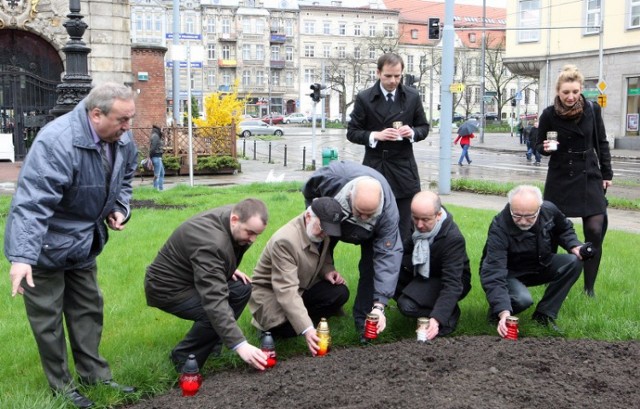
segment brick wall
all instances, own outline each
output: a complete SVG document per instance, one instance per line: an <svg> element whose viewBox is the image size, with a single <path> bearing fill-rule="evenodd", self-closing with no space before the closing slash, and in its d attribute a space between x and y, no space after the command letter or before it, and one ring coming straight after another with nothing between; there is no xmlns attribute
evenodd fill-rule
<svg viewBox="0 0 640 409"><path fill-rule="evenodd" d="M139 91L136 103L136 115L133 126L137 128L150 128L155 124L162 128L166 127L166 96L165 81L164 58L167 48L159 46L136 45L132 45L131 54L133 81L133 89ZM139 73L148 72L148 81L139 81Z"/></svg>

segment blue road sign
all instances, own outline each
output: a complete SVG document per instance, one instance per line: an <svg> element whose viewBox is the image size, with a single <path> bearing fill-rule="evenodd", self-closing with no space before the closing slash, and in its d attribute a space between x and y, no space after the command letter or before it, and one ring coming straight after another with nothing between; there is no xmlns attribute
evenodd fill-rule
<svg viewBox="0 0 640 409"><path fill-rule="evenodd" d="M179 33L179 39L184 40L199 40L203 39L201 34L191 33ZM173 33L166 33L166 38L169 39L173 39Z"/></svg>
<svg viewBox="0 0 640 409"><path fill-rule="evenodd" d="M203 66L202 62L191 62L191 68L202 68ZM185 61L180 61L180 68L187 68L187 62ZM167 60L166 65L168 68L172 68L173 66L173 61L168 61Z"/></svg>

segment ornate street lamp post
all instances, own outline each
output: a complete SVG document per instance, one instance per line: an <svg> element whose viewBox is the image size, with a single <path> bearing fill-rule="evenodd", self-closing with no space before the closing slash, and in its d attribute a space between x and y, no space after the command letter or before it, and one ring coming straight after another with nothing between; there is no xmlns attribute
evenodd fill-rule
<svg viewBox="0 0 640 409"><path fill-rule="evenodd" d="M49 112L56 117L64 114L70 111L90 92L92 79L88 72L88 60L87 55L92 51L82 40L83 35L88 26L85 22L82 21L83 17L80 13L80 0L69 0L69 5L70 13L66 16L70 19L63 24L70 38L65 47L62 49L66 56L65 73L62 79L62 83L57 86L58 97L56 101L56 106Z"/></svg>

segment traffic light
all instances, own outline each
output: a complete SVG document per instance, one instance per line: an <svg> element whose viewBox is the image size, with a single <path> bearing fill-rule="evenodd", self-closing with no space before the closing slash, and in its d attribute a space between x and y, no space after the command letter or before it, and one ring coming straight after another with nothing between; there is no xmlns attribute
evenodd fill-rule
<svg viewBox="0 0 640 409"><path fill-rule="evenodd" d="M404 84L407 86L415 87L414 82L415 84L415 76L411 74L405 74L404 79Z"/></svg>
<svg viewBox="0 0 640 409"><path fill-rule="evenodd" d="M439 40L440 38L440 19L438 18L429 18L428 21L428 39L433 40Z"/></svg>
<svg viewBox="0 0 640 409"><path fill-rule="evenodd" d="M441 109L441 105L439 102L437 105L437 110L440 111Z"/></svg>
<svg viewBox="0 0 640 409"><path fill-rule="evenodd" d="M311 91L312 89L313 91L310 95L310 96L314 102L319 102L322 97L323 97L321 94L321 90L326 88L325 86L318 83L315 83L310 86Z"/></svg>
<svg viewBox="0 0 640 409"><path fill-rule="evenodd" d="M514 107L516 106L517 102L515 99L512 99L511 102L511 106Z"/></svg>

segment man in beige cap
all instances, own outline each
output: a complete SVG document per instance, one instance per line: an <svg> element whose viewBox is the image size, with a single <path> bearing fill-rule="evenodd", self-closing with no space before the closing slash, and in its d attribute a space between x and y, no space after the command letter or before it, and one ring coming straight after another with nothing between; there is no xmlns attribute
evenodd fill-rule
<svg viewBox="0 0 640 409"><path fill-rule="evenodd" d="M323 197L314 200L305 211L282 227L270 238L263 251L252 277L252 292L249 304L249 308L253 316L252 324L260 330L271 332L274 336L289 337L303 335L312 354L317 354L319 341L314 328L320 319L338 314L350 295L344 279L336 270L329 250L330 236L340 237L341 233L340 222L344 216L340 204L333 198Z"/></svg>

